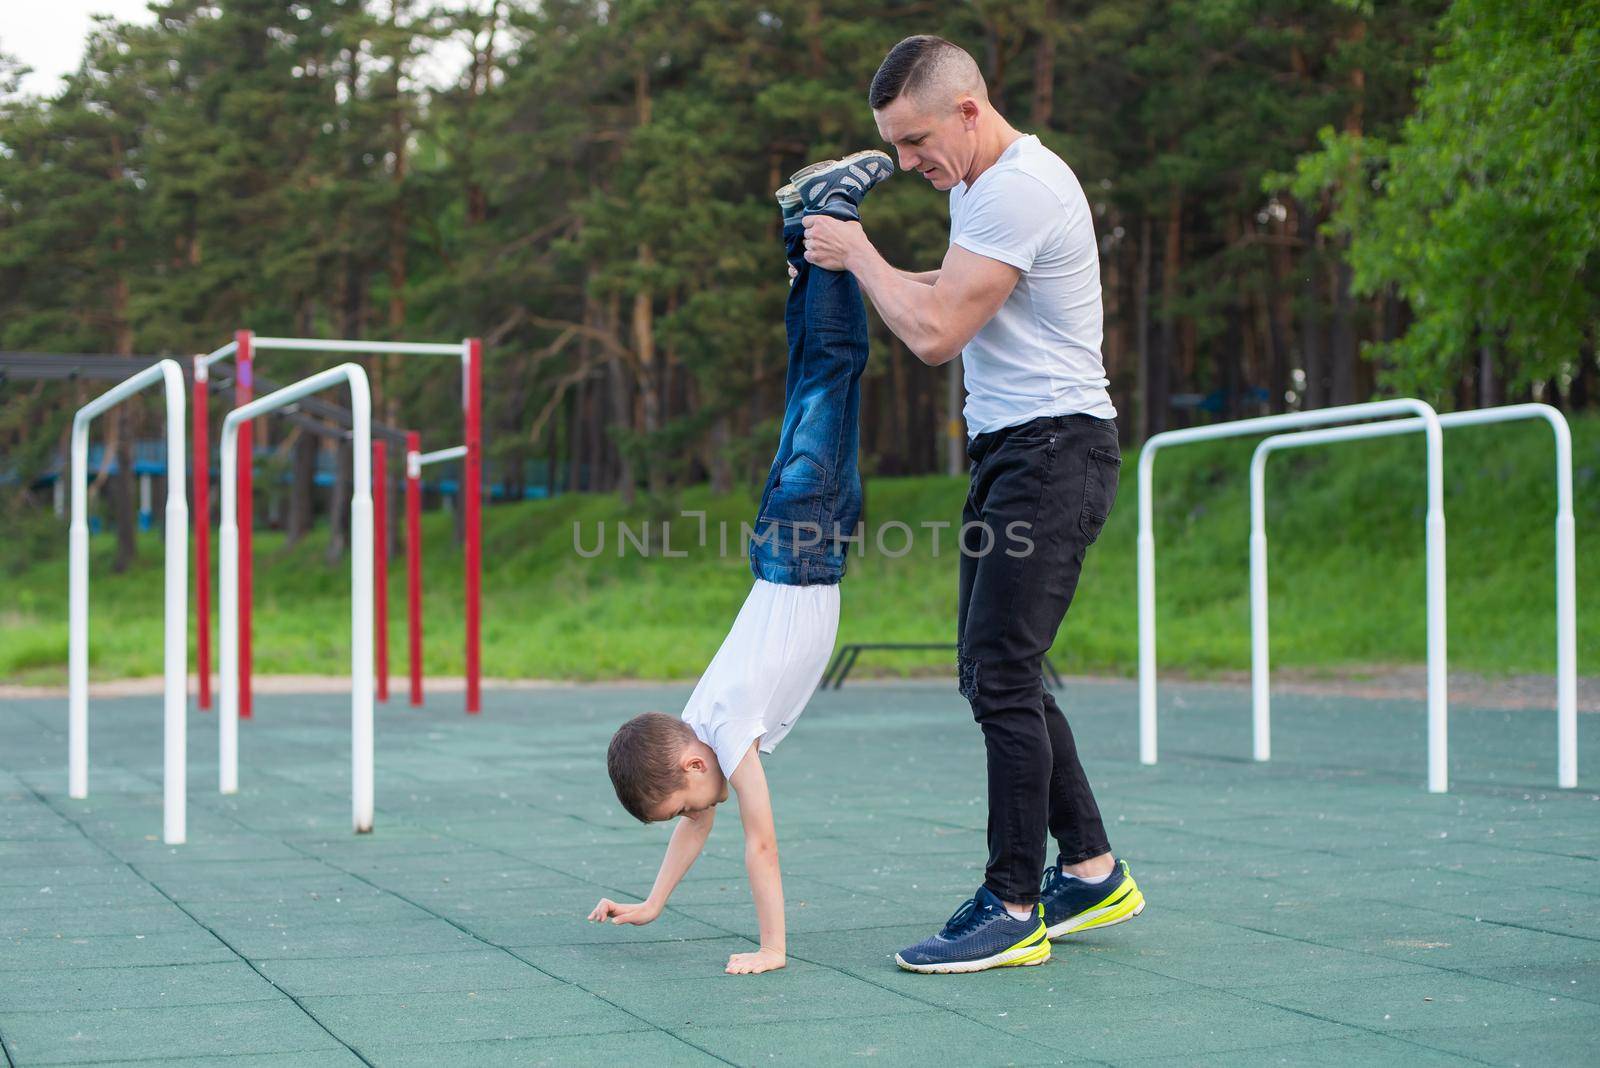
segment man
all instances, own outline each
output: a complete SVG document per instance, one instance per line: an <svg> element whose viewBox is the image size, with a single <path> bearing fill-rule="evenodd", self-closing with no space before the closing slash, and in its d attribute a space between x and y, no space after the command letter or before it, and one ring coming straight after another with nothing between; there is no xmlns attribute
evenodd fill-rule
<svg viewBox="0 0 1600 1068"><path fill-rule="evenodd" d="M1070 604L1085 555L1110 514L1122 460L1101 356L1102 318L1097 250L1089 205L1071 169L1036 139L1014 129L990 104L978 66L967 52L941 38L917 35L895 45L873 78L869 99L881 136L898 151L900 165L950 193L951 243L939 271L900 272L882 259L857 222L814 215L805 220L807 262L852 273L885 321L922 361L935 367L963 355L972 485L965 505L958 616L959 684L982 730L987 751L989 855L984 884L933 937L896 955L900 966L917 972L967 972L1046 961L1052 938L1131 920L1145 903L1125 864L1116 862L1066 719L1042 681L1041 663ZM1044 868L1046 830L1061 847L1056 863ZM1011 547L1017 530L1031 541L1031 552Z"/></svg>

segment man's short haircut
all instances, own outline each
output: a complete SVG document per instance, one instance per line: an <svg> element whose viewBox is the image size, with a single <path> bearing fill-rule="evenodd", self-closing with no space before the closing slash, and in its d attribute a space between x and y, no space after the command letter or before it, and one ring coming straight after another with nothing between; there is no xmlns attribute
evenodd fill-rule
<svg viewBox="0 0 1600 1068"><path fill-rule="evenodd" d="M869 91L869 106L874 110L880 110L902 95L919 95L931 88L941 87L954 91L965 90L986 98L987 90L976 62L970 54L950 41L934 35L917 35L903 39L890 50L873 77Z"/></svg>
<svg viewBox="0 0 1600 1068"><path fill-rule="evenodd" d="M682 719L658 712L647 712L630 719L619 728L611 741L607 756L608 770L619 800L628 812L642 822L651 822L651 810L684 783L686 778L678 759L684 747L695 738L694 730Z"/></svg>

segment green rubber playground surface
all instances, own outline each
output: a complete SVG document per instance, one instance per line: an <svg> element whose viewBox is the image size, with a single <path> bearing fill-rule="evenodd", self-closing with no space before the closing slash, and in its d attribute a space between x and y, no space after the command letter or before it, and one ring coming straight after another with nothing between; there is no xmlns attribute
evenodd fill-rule
<svg viewBox="0 0 1600 1068"><path fill-rule="evenodd" d="M160 704L156 698L90 702L90 798L66 797L65 700L0 702L0 1043L10 1064L137 1062L262 1065L835 1064L1594 1064L1600 1038L1600 757L1583 722L1579 791L1555 790L1554 713L1452 709L1452 793L1426 794L1421 703L1279 697L1272 764L1250 762L1248 693L1228 687L1164 686L1160 765L1138 766L1133 685L1074 681L1063 695L1119 854L1129 859L1150 903L1136 921L1060 945L1048 965L965 976L916 976L894 968L892 953L935 929L980 880L985 820L981 739L952 683L861 683L820 695L769 763L787 891L791 966L779 974L728 978L721 967L755 932L734 805L725 807L705 855L657 923L640 929L591 926L583 918L598 898L645 894L670 831L633 823L612 798L602 758L613 725L639 709L678 709L690 687L612 686L487 693L483 716L466 718L457 696L437 697L426 711L379 707L376 832L350 833L348 699L260 697L255 719L240 725L240 794L217 795L215 716L191 713L188 845L160 843Z"/></svg>

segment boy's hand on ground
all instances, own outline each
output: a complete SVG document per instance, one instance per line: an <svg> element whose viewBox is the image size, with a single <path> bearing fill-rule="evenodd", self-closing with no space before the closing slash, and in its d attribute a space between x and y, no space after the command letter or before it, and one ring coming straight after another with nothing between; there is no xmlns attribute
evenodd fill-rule
<svg viewBox="0 0 1600 1068"><path fill-rule="evenodd" d="M593 922L604 922L608 920L615 924L645 925L651 922L660 915L660 908L648 902L633 904L618 903L603 898L587 918Z"/></svg>
<svg viewBox="0 0 1600 1068"><path fill-rule="evenodd" d="M727 974L755 974L785 968L787 960L786 954L780 951L763 948L754 952L746 953L739 953L731 955L725 970Z"/></svg>

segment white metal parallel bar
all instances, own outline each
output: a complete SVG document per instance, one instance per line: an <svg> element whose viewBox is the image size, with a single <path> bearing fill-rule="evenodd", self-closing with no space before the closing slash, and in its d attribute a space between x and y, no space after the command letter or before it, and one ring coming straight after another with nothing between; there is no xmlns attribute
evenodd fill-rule
<svg viewBox="0 0 1600 1068"><path fill-rule="evenodd" d="M224 794L237 792L238 654L238 561L237 436L240 427L250 419L293 403L297 399L345 382L350 388L354 443L351 530L352 821L357 834L371 832L374 812L373 661L373 508L371 492L371 401L367 375L361 366L347 362L256 399L230 412L224 420L220 442L221 469L220 574L220 789Z"/></svg>
<svg viewBox="0 0 1600 1068"><path fill-rule="evenodd" d="M237 341L232 341L206 355L195 357L195 364L198 369L208 368L212 364L224 359L231 357L237 352Z"/></svg>
<svg viewBox="0 0 1600 1068"><path fill-rule="evenodd" d="M417 463L419 467L442 462L465 458L468 448L464 445L429 452L417 454Z"/></svg>
<svg viewBox="0 0 1600 1068"><path fill-rule="evenodd" d="M309 351L348 353L459 356L462 351L462 343L427 343L360 340L316 339L256 336L252 343L256 350Z"/></svg>
<svg viewBox="0 0 1600 1068"><path fill-rule="evenodd" d="M1557 635L1557 711L1558 787L1571 789L1577 786L1577 705L1575 543L1572 504L1572 469L1570 429L1564 415L1548 404L1529 403L1442 414L1437 419L1444 429L1543 418L1552 428L1555 440L1557 504L1555 550ZM1404 419L1391 422L1306 431L1267 438L1257 446L1251 469L1252 698L1255 760L1270 759L1270 710L1264 467L1269 456L1277 450L1414 433L1427 428L1424 419Z"/></svg>
<svg viewBox="0 0 1600 1068"><path fill-rule="evenodd" d="M75 417L75 426L80 419L85 425L90 420L154 384L167 378L173 369L179 369L175 360L165 359L149 365L101 394L80 408ZM178 370L178 385L182 386L181 370Z"/></svg>
<svg viewBox="0 0 1600 1068"><path fill-rule="evenodd" d="M1152 479L1154 458L1162 447L1354 421L1408 415L1419 417L1425 425L1428 450L1427 573L1428 645L1428 791L1445 792L1448 788L1448 733L1445 607L1445 526L1442 485L1442 432L1435 409L1420 400L1405 398L1263 417L1165 432L1151 437L1142 448L1139 465L1138 600L1140 650L1140 761L1148 766L1157 763L1155 548L1154 544Z"/></svg>
<svg viewBox="0 0 1600 1068"><path fill-rule="evenodd" d="M176 360L164 359L138 372L79 409L74 418L71 437L71 516L69 533L69 796L87 798L88 557L87 502L87 445L90 420L157 381L164 383L167 423L167 496L165 512L163 704L164 711L163 838L167 844L182 844L186 839L186 732L188 525L185 437L185 390L182 370Z"/></svg>

